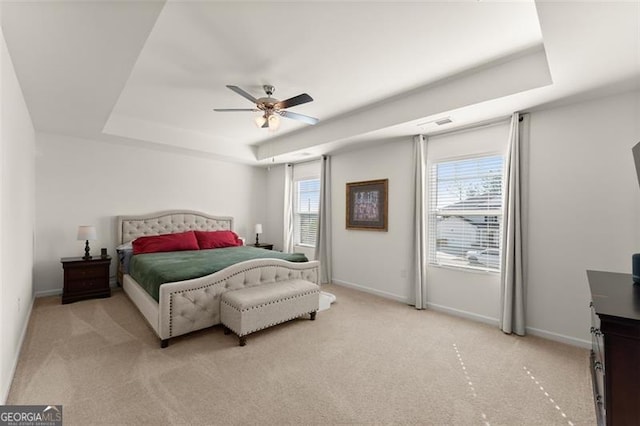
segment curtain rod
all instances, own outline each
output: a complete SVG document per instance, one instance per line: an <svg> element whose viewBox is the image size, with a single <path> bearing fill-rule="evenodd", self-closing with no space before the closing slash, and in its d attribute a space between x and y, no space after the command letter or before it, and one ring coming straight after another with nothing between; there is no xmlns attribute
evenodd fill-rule
<svg viewBox="0 0 640 426"><path fill-rule="evenodd" d="M321 157L319 158L311 159L293 163L289 162L286 163L287 166L290 167L294 165L296 165L314 162L318 162L322 161L322 157L326 157L326 155L321 155Z"/></svg>

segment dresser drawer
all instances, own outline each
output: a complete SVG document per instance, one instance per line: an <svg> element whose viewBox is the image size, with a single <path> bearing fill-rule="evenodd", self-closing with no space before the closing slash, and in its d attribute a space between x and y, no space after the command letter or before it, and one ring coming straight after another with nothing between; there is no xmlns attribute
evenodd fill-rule
<svg viewBox="0 0 640 426"><path fill-rule="evenodd" d="M595 310L595 308L593 302L590 303L591 319L591 327L599 329L601 321Z"/></svg>
<svg viewBox="0 0 640 426"><path fill-rule="evenodd" d="M602 426L605 425L606 418L605 405L605 393L604 370L603 365L596 359L596 355L592 350L590 358L590 367L591 374L595 408L598 426Z"/></svg>
<svg viewBox="0 0 640 426"><path fill-rule="evenodd" d="M596 361L600 363L604 366L605 361L604 356L604 347L603 334L601 330L596 328L591 327L592 343L592 350L594 354Z"/></svg>

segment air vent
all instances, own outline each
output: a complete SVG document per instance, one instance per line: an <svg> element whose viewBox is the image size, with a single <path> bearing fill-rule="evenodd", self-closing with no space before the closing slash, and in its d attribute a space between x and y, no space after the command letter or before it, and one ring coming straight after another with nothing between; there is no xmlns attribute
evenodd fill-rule
<svg viewBox="0 0 640 426"><path fill-rule="evenodd" d="M452 120L448 117L443 117L445 118L441 118L418 123L416 127L424 127L431 126L435 125L440 126L452 123Z"/></svg>
<svg viewBox="0 0 640 426"><path fill-rule="evenodd" d="M447 118L440 119L434 122L439 126L441 126L447 124L452 123L452 121L449 117L445 117Z"/></svg>

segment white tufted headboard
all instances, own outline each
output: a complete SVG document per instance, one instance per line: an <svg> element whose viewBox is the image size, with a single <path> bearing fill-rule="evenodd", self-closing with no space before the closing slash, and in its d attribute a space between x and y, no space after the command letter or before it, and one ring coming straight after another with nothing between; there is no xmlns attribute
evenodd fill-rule
<svg viewBox="0 0 640 426"><path fill-rule="evenodd" d="M118 244L123 244L141 236L154 235L183 232L191 230L213 231L222 230L233 230L233 217L212 216L201 212L185 210L173 210L135 216L118 216Z"/></svg>

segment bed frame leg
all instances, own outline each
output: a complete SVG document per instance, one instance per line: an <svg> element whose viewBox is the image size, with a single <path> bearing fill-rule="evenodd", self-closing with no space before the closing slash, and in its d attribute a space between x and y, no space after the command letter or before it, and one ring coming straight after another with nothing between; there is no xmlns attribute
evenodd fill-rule
<svg viewBox="0 0 640 426"><path fill-rule="evenodd" d="M316 315L317 311L314 311L310 313L310 320L312 320L312 321L316 319Z"/></svg>
<svg viewBox="0 0 640 426"><path fill-rule="evenodd" d="M239 346L245 346L246 344L246 336L239 336Z"/></svg>
<svg viewBox="0 0 640 426"><path fill-rule="evenodd" d="M231 330L227 327L225 325L224 329L224 333L225 335L229 335L231 332Z"/></svg>
<svg viewBox="0 0 640 426"><path fill-rule="evenodd" d="M169 343L169 339L162 339L160 344L161 348L165 348L168 347Z"/></svg>

